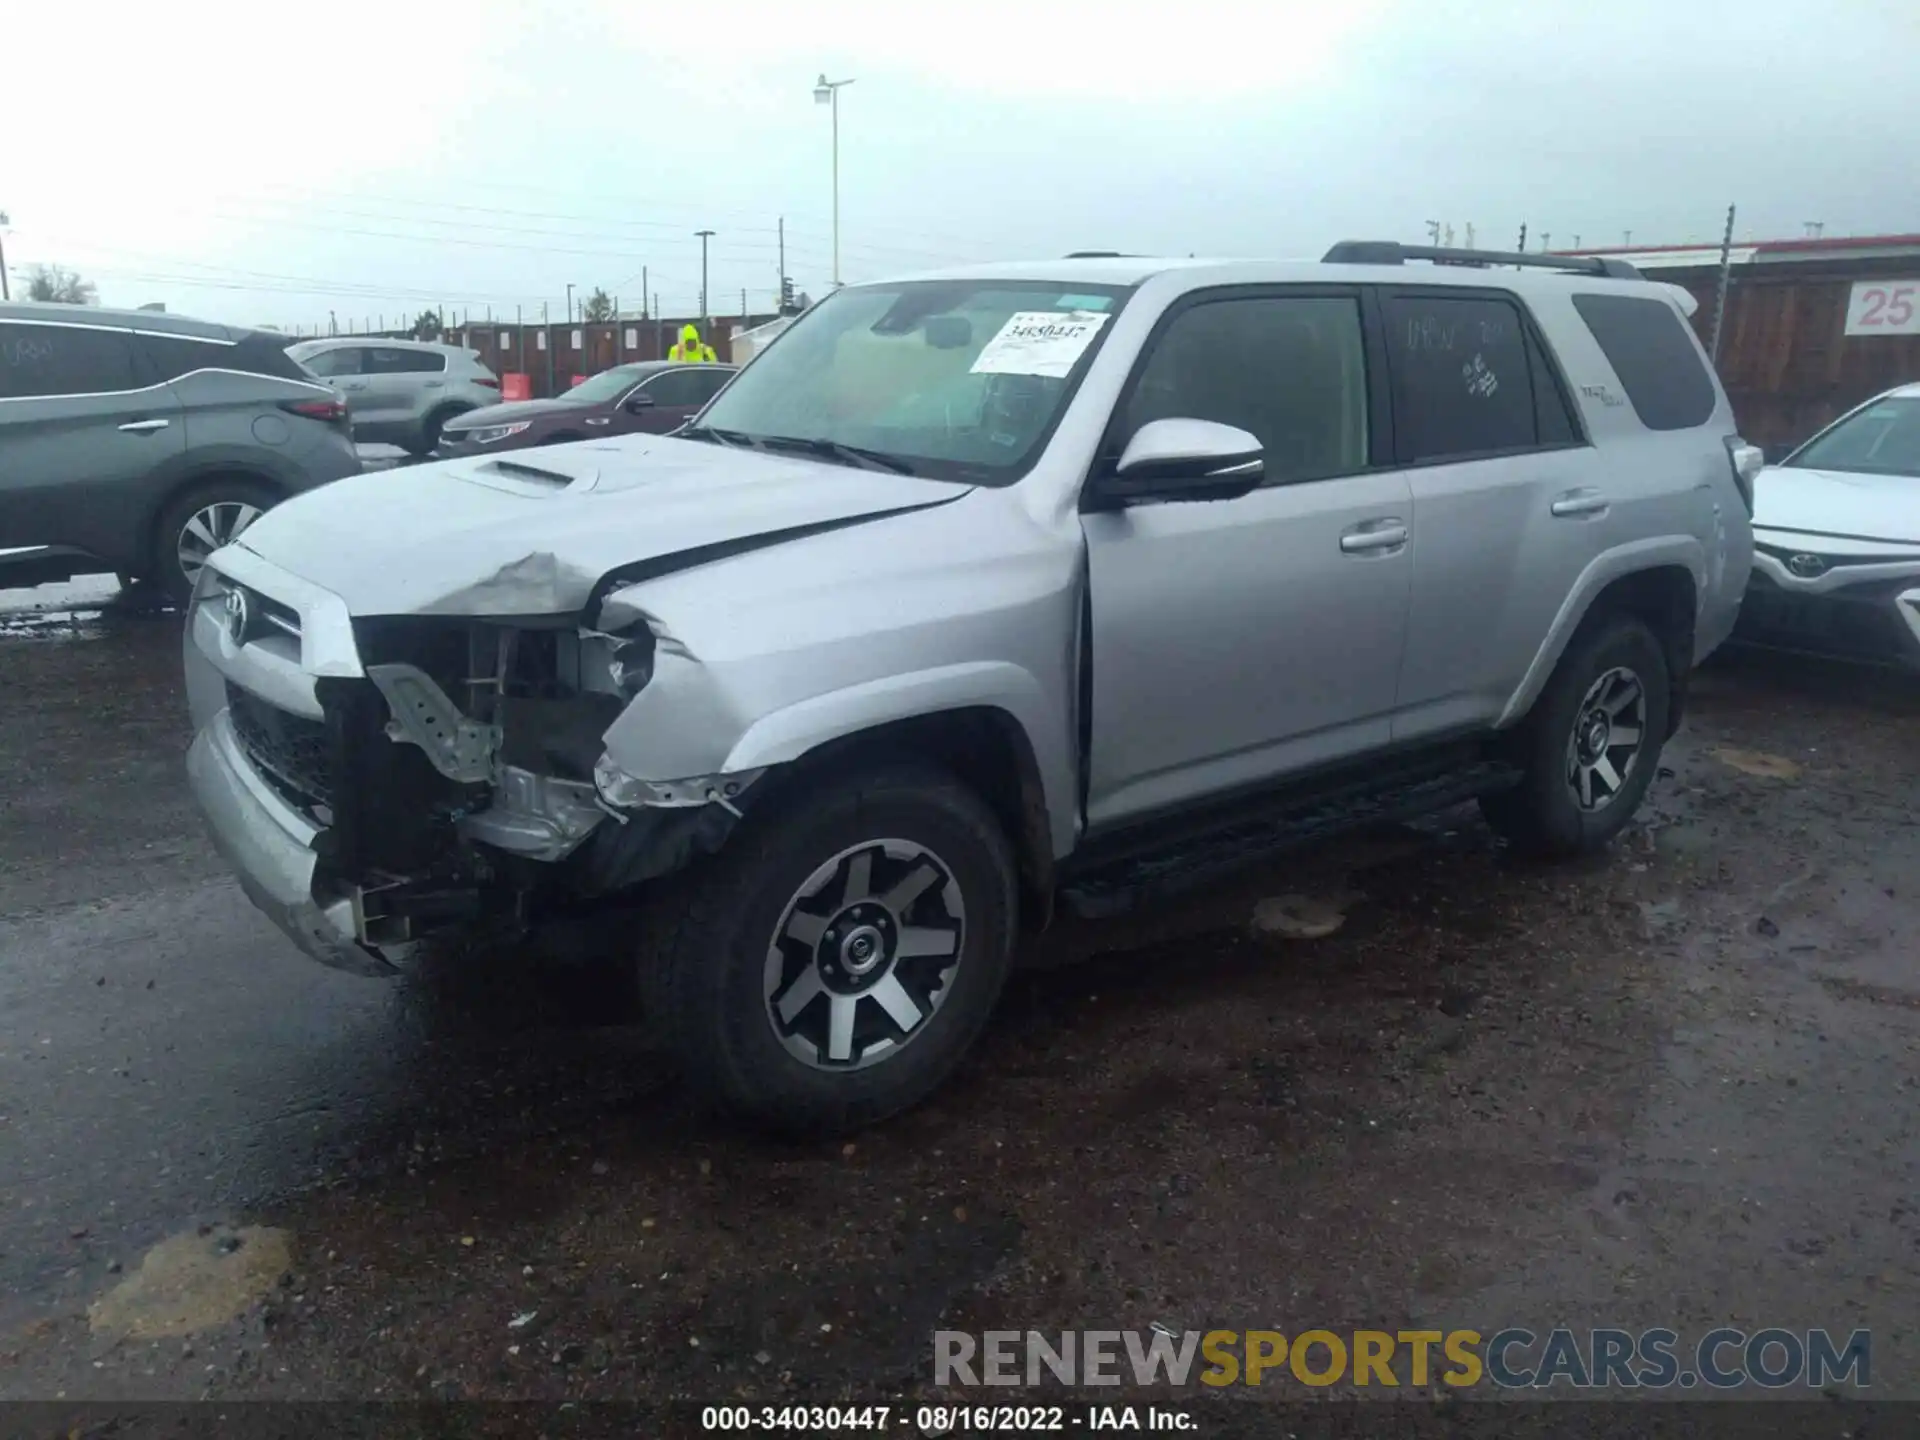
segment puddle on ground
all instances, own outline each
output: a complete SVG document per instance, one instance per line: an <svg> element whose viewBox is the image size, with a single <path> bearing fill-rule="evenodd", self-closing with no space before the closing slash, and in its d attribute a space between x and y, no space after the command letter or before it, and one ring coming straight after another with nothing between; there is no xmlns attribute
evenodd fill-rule
<svg viewBox="0 0 1920 1440"><path fill-rule="evenodd" d="M262 1227L204 1227L165 1239L147 1252L138 1270L89 1307L89 1326L95 1333L146 1339L184 1336L232 1321L268 1293L291 1268L291 1251L286 1231Z"/></svg>

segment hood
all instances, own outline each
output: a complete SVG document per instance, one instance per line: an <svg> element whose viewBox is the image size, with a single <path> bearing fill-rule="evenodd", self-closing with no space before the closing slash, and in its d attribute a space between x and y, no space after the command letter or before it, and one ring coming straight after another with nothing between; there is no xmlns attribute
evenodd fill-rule
<svg viewBox="0 0 1920 1440"><path fill-rule="evenodd" d="M1920 544L1920 478L1824 470L1777 467L1764 469L1756 479L1754 526L1759 529L1782 530L1811 535Z"/></svg>
<svg viewBox="0 0 1920 1440"><path fill-rule="evenodd" d="M582 609L598 581L610 571L701 550L714 559L757 540L926 507L966 495L972 487L665 437L628 437L483 458L459 459L341 479L278 505L247 529L241 546L342 598L353 615L436 614L503 617L561 614Z"/></svg>
<svg viewBox="0 0 1920 1440"><path fill-rule="evenodd" d="M449 433L511 423L554 415L577 412L593 407L557 398L499 403L467 411L446 424L444 430Z"/></svg>

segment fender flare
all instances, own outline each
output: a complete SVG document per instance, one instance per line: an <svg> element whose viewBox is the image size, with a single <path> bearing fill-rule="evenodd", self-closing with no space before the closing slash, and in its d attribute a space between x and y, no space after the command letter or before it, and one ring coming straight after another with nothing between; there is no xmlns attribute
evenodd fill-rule
<svg viewBox="0 0 1920 1440"><path fill-rule="evenodd" d="M1026 669L1001 660L959 663L877 679L816 695L760 717L735 741L721 770L728 773L759 769L797 760L823 745L892 723L970 708L996 709L1011 718L1032 754L1047 812L1047 828L1056 858L1072 850L1076 835L1074 770L1068 717L1049 701L1045 687Z"/></svg>
<svg viewBox="0 0 1920 1440"><path fill-rule="evenodd" d="M1708 563L1704 545L1693 535L1673 535L1648 538L1613 547L1591 560L1563 601L1546 637L1495 724L1496 729L1505 729L1524 717L1545 686L1576 631L1585 620L1598 596L1610 585L1632 574L1662 568L1683 568L1692 576L1696 598L1696 616L1708 597Z"/></svg>

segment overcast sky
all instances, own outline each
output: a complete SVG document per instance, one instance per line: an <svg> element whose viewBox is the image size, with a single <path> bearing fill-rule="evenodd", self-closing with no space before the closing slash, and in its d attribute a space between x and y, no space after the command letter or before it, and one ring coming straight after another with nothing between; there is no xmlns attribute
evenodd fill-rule
<svg viewBox="0 0 1920 1440"><path fill-rule="evenodd" d="M811 95L817 73L856 80L841 93L841 271L849 282L959 261L1056 255L1074 249L1312 256L1339 237L1420 238L1435 219L1486 244L1573 243L1717 241L1728 203L1740 205L1739 237L1919 230L1920 0L1364 0L1086 4L1078 0L833 0L535 4L533 0L344 0L294 7L195 0L146 7L68 0L35 26L9 25L0 126L0 202L8 267L60 262L96 281L102 301L307 329L441 305L507 319L600 285L636 309L646 275L668 314L698 308L701 228L711 228L711 311L770 308L777 283L777 221L786 217L788 271L816 296L831 280L830 117ZM31 55L54 32L77 42L38 67Z"/></svg>

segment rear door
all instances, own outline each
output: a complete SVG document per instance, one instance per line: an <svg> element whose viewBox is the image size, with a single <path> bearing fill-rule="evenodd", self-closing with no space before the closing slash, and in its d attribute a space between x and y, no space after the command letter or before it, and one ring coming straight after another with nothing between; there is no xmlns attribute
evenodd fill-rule
<svg viewBox="0 0 1920 1440"><path fill-rule="evenodd" d="M1395 452L1411 490L1414 534L1413 601L1396 705L1395 741L1490 725L1500 716L1587 564L1609 544L1617 526L1596 453L1579 428L1568 392L1522 301L1507 292L1489 289L1395 287L1380 295L1393 400Z"/></svg>
<svg viewBox="0 0 1920 1440"><path fill-rule="evenodd" d="M397 346L368 346L364 396L369 422L389 426L408 423L425 415L445 388L446 357L444 353Z"/></svg>
<svg viewBox="0 0 1920 1440"><path fill-rule="evenodd" d="M152 383L135 354L132 334L125 328L62 322L0 319L0 549L50 545L73 546L124 569L139 562L140 530L160 469L185 450L179 405L166 385Z"/></svg>
<svg viewBox="0 0 1920 1440"><path fill-rule="evenodd" d="M367 405L366 349L359 346L338 346L328 348L306 355L299 363L309 372L334 388L346 402L355 422L359 422Z"/></svg>

